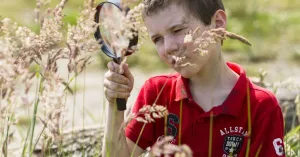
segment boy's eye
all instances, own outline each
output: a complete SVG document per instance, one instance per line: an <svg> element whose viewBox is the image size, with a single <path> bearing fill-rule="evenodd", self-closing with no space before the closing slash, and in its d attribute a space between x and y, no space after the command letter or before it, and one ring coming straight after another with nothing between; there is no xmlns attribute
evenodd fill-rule
<svg viewBox="0 0 300 157"><path fill-rule="evenodd" d="M159 42L162 38L163 37L156 37L158 38L154 38L153 41L155 43Z"/></svg>
<svg viewBox="0 0 300 157"><path fill-rule="evenodd" d="M184 29L177 29L172 32L177 33L183 30Z"/></svg>
<svg viewBox="0 0 300 157"><path fill-rule="evenodd" d="M179 28L175 28L173 31L173 33L178 33L185 29L185 27L177 27Z"/></svg>

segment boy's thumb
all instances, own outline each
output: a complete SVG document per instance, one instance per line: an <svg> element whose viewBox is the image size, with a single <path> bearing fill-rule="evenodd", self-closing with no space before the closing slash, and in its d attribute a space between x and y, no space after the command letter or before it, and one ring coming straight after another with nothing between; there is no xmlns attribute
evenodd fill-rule
<svg viewBox="0 0 300 157"><path fill-rule="evenodd" d="M127 63L125 63L123 64L123 68L124 72L123 75L129 79L131 81L133 81L133 76L129 69L129 67Z"/></svg>

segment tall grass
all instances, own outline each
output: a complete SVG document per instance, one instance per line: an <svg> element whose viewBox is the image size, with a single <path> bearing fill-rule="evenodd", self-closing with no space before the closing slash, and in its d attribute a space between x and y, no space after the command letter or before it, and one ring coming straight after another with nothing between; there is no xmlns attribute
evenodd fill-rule
<svg viewBox="0 0 300 157"><path fill-rule="evenodd" d="M98 51L99 46L93 37L94 30L96 25L93 21L94 9L94 1L90 0L86 0L77 22L67 26L64 23L64 16L62 11L67 3L67 0L62 0L54 9L46 10L47 4L42 1L38 1L39 5L36 9L38 25L40 25L37 33L25 27L19 26L11 20L6 18L1 20L0 39L0 68L5 70L0 73L0 130L1 132L0 145L2 152L0 156L15 156L10 153L10 141L13 134L13 127L16 122L16 108L22 106L28 108L32 108L30 126L27 131L24 141L19 147L20 152L12 152L22 156L33 156L33 152L39 143L42 143L42 151L45 156L52 155L48 150L56 139L64 139L60 136L64 129L65 120L63 113L65 109L68 91L73 95L72 132L75 137L75 109L79 106L76 99L77 87L73 90L69 87L72 81L77 85L77 76L83 71L84 82L82 108L82 129L85 130L85 119L87 111L85 106L86 102L86 65L89 63L91 55ZM139 115L149 114L151 118L138 118L138 116L132 117L137 120L144 123L136 143L140 140L141 134L143 133L146 123L152 122L156 118L164 118L165 123L164 131L167 136L167 109L162 106L155 105L164 88L164 85L157 97L153 106L145 106ZM285 142L287 147L286 154L290 156L300 156L300 150L299 125L285 135ZM191 151L186 145L182 144L182 114L183 106L181 100L180 105L180 117L178 146L181 151L173 153L182 153L188 156L192 156ZM67 79L63 79L58 73L57 60L66 60L69 62L67 68L68 70ZM207 34L219 33L223 39L227 37L231 38L238 39L247 43L244 38L223 30L215 30ZM212 156L213 146L212 135L213 125L213 115L212 112L210 117L209 152L209 156ZM254 14L243 13L256 18L264 25L263 20L270 18L268 13L267 15L258 11ZM249 134L251 134L251 123L250 98L247 99L248 115L248 124ZM33 90L32 83L37 82L34 100L30 100L28 93ZM64 154L63 146L61 141L58 150L59 154L65 156L72 156L72 154ZM37 121L38 116L43 128L36 135ZM168 144L169 137L165 136L167 140L162 143L152 146L158 149L163 145ZM115 148L107 145L108 156L113 156L113 152ZM300 117L300 100L295 102L298 107L298 117ZM260 31L268 36L272 33L265 29ZM34 71L30 70L35 65L39 66L38 70ZM250 140L248 140L247 147L247 155L249 154ZM249 28L246 27L239 31L246 33ZM82 145L82 155L87 153ZM131 155L132 157L137 146L135 145ZM198 49L205 49L200 43ZM45 114L40 114L39 110L44 110ZM261 147L261 145L256 154L258 157ZM105 105L106 101L103 101L103 112ZM249 86L246 93L249 97ZM67 33L64 32L63 28L67 28ZM96 147L98 150L102 141ZM103 124L104 118L99 122ZM136 61L130 61L133 65ZM238 19L244 17L233 17ZM229 46L227 48L237 49ZM120 128L113 128L114 131ZM235 29L233 25L230 29ZM148 49L148 51L153 51L153 49ZM139 59L135 58L137 63ZM100 151L95 154L96 157Z"/></svg>

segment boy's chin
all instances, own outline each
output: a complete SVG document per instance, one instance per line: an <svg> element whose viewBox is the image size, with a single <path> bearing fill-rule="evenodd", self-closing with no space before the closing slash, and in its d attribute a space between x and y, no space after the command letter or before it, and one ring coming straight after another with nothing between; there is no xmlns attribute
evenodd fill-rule
<svg viewBox="0 0 300 157"><path fill-rule="evenodd" d="M182 77L188 79L192 78L192 76L190 75L181 74Z"/></svg>
<svg viewBox="0 0 300 157"><path fill-rule="evenodd" d="M188 79L192 78L195 74L191 72L183 70L178 70L177 72L183 77L187 79Z"/></svg>

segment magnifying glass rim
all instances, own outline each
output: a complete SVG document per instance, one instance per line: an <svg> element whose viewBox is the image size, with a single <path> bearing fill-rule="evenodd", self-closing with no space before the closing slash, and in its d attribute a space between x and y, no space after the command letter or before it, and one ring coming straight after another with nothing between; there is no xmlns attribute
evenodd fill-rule
<svg viewBox="0 0 300 157"><path fill-rule="evenodd" d="M113 53L112 53L110 49L105 43L102 39L102 35L101 35L99 27L98 27L95 33L94 32L94 36L97 40L101 46L101 50L108 56L111 58L119 58ZM112 2L106 1L107 2L102 2L96 7L96 11L94 19L96 23L99 23L99 18L100 12L104 4L109 3L116 6L118 8L122 11L122 9L119 5L121 4L117 4ZM125 55L131 55L132 53L132 46L136 46L138 42L138 35L137 35L133 37L134 38L130 40L129 43L128 49ZM125 11L126 15L130 9L126 7Z"/></svg>

